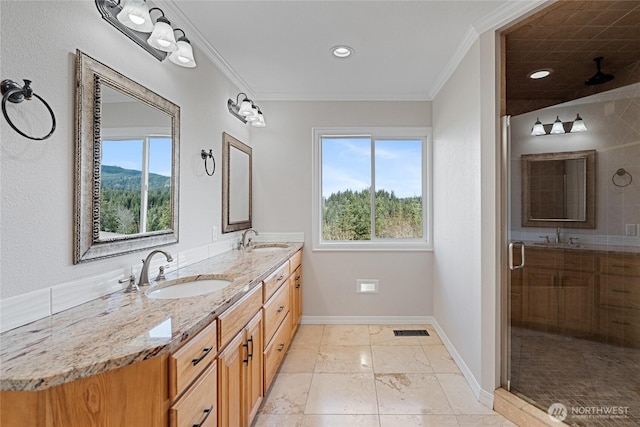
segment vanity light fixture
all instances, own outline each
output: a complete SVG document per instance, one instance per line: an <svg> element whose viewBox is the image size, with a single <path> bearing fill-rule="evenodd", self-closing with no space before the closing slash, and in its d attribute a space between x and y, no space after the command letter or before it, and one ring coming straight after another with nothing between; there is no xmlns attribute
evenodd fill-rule
<svg viewBox="0 0 640 427"><path fill-rule="evenodd" d="M578 113L576 118L574 121L564 122L561 121L558 115L554 123L544 124L540 122L539 117L535 122L531 132L531 136L537 136L551 134L573 133L586 131L587 127Z"/></svg>
<svg viewBox="0 0 640 427"><path fill-rule="evenodd" d="M182 67L191 68L196 66L191 45L182 29L173 29L170 22L160 8L154 7L149 10L146 0L95 0L96 6L104 19L117 29L159 60L163 61L168 56L171 62ZM159 11L162 15L153 22L150 14L155 11ZM183 35L176 40L174 31L181 31Z"/></svg>
<svg viewBox="0 0 640 427"><path fill-rule="evenodd" d="M256 106L250 98L244 93L238 93L235 103L232 99L228 99L227 103L229 112L244 123L250 122L253 127L266 127L266 123L263 114L258 106ZM244 100L240 101L240 95L244 96Z"/></svg>

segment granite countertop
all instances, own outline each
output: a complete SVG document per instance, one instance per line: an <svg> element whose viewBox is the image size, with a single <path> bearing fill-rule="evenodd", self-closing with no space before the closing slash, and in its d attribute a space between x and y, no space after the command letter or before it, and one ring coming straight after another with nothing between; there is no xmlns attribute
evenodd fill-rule
<svg viewBox="0 0 640 427"><path fill-rule="evenodd" d="M281 250L248 252L233 250L177 270L167 276L167 281L202 274L219 274L233 277L233 283L222 290L195 297L165 300L148 298L145 294L149 288L142 288L140 292L126 294L120 291L6 332L0 334L0 390L29 391L45 389L171 352L207 325L253 288L302 247L302 243L288 243L288 247Z"/></svg>
<svg viewBox="0 0 640 427"><path fill-rule="evenodd" d="M601 244L585 244L581 243L569 245L568 243L547 243L539 241L524 241L525 246L529 248L564 250L589 251L616 253L640 254L640 246L621 246Z"/></svg>

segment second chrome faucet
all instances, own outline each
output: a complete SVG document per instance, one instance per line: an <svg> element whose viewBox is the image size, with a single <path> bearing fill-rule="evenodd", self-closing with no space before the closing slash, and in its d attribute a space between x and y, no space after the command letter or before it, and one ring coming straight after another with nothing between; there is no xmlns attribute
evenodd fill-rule
<svg viewBox="0 0 640 427"><path fill-rule="evenodd" d="M165 255L167 262L173 261L171 254L163 250L158 249L153 251L143 260L142 259L143 265L140 275L138 286L145 286L149 285L149 279L148 272L151 260L154 255L158 253L161 253Z"/></svg>

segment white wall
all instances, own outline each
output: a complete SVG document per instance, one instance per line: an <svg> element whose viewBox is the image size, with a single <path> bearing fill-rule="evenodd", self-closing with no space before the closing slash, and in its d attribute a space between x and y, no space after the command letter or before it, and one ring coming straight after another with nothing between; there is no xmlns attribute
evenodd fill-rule
<svg viewBox="0 0 640 427"><path fill-rule="evenodd" d="M93 1L1 1L0 6L1 32L1 53L0 76L15 80L32 79L34 91L48 101L56 114L57 129L50 139L40 142L27 140L13 131L4 119L0 118L1 213L0 218L0 298L4 299L58 284L91 277L107 271L121 270L123 277L129 274L131 266L139 266L141 253L77 265L72 264L74 201L74 97L75 49L80 50L181 106L180 243L167 247L173 254L212 243L212 226L221 227L221 171L209 178L205 173L199 150L212 148L220 165L222 132L226 131L250 144L250 129L228 113L225 102L239 92L219 70L196 49L197 69L187 69L176 66L168 61L161 63L102 19ZM41 133L34 124L34 133ZM23 102L23 108L33 107ZM48 122L39 127L46 129Z"/></svg>
<svg viewBox="0 0 640 427"><path fill-rule="evenodd" d="M312 127L362 127L386 126L427 127L431 125L431 102L260 102L259 104L266 117L268 128L253 131L254 181L254 210L258 213L254 224L257 229L276 232L301 231L305 232L304 273L304 314L306 318L352 316L428 316L432 314L432 252L315 252L311 250L311 191ZM356 282L357 278L380 279L380 294L356 294Z"/></svg>

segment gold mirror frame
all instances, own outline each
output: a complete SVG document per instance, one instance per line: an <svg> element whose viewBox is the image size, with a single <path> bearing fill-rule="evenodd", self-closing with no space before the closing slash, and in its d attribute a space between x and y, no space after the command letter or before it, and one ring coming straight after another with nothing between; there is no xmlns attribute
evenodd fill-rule
<svg viewBox="0 0 640 427"><path fill-rule="evenodd" d="M180 130L180 107L107 66L78 50L76 50L76 166L75 179L74 264L115 256L178 242L179 217L179 152ZM107 239L100 239L100 184L101 162L101 83L167 115L171 118L172 150L171 179L171 229L129 235Z"/></svg>
<svg viewBox="0 0 640 427"><path fill-rule="evenodd" d="M252 228L252 148L226 133L223 133L223 143L222 150L223 154L222 177L222 232L225 233ZM248 199L247 203L248 207L248 220L232 221L230 213L233 187L231 170L231 156L232 150L237 150L248 155Z"/></svg>
<svg viewBox="0 0 640 427"><path fill-rule="evenodd" d="M523 227L551 227L574 228L586 228L591 229L596 228L595 207L595 164L596 150L582 150L584 151L563 152L536 154L521 155L522 181L522 214L521 219ZM531 215L531 163L538 161L565 160L571 160L574 159L586 159L585 188L585 220L553 218L545 219L534 219Z"/></svg>

